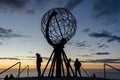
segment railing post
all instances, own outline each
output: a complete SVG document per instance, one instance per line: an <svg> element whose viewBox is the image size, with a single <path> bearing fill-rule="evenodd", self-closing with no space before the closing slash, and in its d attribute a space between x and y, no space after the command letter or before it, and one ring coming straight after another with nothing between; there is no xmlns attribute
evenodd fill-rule
<svg viewBox="0 0 120 80"><path fill-rule="evenodd" d="M106 68L105 67L106 63L104 63L104 79L106 79Z"/></svg>
<svg viewBox="0 0 120 80"><path fill-rule="evenodd" d="M19 62L19 66L18 75L18 80L20 77L20 72L21 66L21 62Z"/></svg>
<svg viewBox="0 0 120 80"><path fill-rule="evenodd" d="M29 65L26 66L28 66L27 73L27 77L29 77Z"/></svg>

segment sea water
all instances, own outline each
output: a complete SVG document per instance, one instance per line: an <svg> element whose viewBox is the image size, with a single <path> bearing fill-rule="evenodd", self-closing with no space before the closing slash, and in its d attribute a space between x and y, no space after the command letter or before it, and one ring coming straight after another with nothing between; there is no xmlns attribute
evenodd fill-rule
<svg viewBox="0 0 120 80"><path fill-rule="evenodd" d="M118 79L119 80L120 78L120 72L110 69L107 69L106 72L106 78L113 79ZM86 72L89 74L90 78L93 74L94 72L96 76L96 77L100 77L104 78L104 70L102 69L86 69ZM0 75L0 78L4 78L6 75L10 76L8 75L13 74L15 78L18 74L18 69L12 69ZM37 72L36 69L30 69L29 72L29 76L32 77L36 77L37 76ZM27 77L27 70L24 71L24 72L20 74L20 77ZM48 68L45 72L44 76L48 76L49 69L48 71ZM83 76L87 77L86 73L83 71L81 71L82 75ZM43 72L43 69L40 71ZM2 71L1 69L0 71ZM65 71L65 73L66 73L66 72Z"/></svg>

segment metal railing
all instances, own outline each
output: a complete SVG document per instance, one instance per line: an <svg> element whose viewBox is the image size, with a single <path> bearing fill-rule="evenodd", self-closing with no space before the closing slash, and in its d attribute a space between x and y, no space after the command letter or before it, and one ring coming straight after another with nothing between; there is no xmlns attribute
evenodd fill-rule
<svg viewBox="0 0 120 80"><path fill-rule="evenodd" d="M90 77L86 70L82 67L81 68L85 73L88 77Z"/></svg>
<svg viewBox="0 0 120 80"><path fill-rule="evenodd" d="M112 66L107 64L108 63L104 63L104 78L106 79L106 67L105 66L108 66L114 69L115 70L119 71L120 73L120 69L118 69Z"/></svg>
<svg viewBox="0 0 120 80"><path fill-rule="evenodd" d="M18 64L19 64L18 73L18 78L20 78L20 72L21 66L21 62L18 62L8 68L1 72L0 71L0 75L12 68Z"/></svg>
<svg viewBox="0 0 120 80"><path fill-rule="evenodd" d="M27 77L29 77L29 65L26 65L28 66L24 66L26 67L22 69L19 74L20 74L25 70L27 69ZM17 76L18 76L18 75L17 74Z"/></svg>

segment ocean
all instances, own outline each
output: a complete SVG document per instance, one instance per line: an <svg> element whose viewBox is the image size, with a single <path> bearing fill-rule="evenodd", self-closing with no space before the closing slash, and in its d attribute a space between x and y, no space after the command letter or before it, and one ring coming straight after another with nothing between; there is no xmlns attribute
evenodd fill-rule
<svg viewBox="0 0 120 80"><path fill-rule="evenodd" d="M120 72L116 71L112 69L107 69L106 72L106 78L113 79L115 79L120 80ZM102 77L103 78L104 77L104 73L103 69L86 69L87 73L88 71L89 76L90 76L94 75L92 74L95 73L96 77ZM8 75L12 74L16 77L18 73L18 70L16 69L12 69L0 75L0 78L3 78L6 76L4 75ZM36 69L30 69L29 74L30 77L36 77L37 75ZM26 70L19 76L22 77L26 77L27 75L27 71ZM88 76L82 71L81 70L82 76ZM48 74L48 70L46 70L46 72L44 76L47 76ZM40 71L43 72L43 69ZM1 69L0 71L2 71ZM1 80L2 79L0 79L0 80Z"/></svg>

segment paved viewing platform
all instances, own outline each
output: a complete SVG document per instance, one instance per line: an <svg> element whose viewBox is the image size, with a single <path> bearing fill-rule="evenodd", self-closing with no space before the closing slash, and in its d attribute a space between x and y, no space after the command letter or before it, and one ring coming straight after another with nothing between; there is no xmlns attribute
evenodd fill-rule
<svg viewBox="0 0 120 80"><path fill-rule="evenodd" d="M53 77L52 78L48 77L43 77L39 78L35 77L28 77L30 78L22 77L24 78L16 79L11 79L14 80L115 80L113 79L109 79L99 78L85 77L76 77L78 78L73 77L67 78L69 77L63 77L59 78Z"/></svg>

